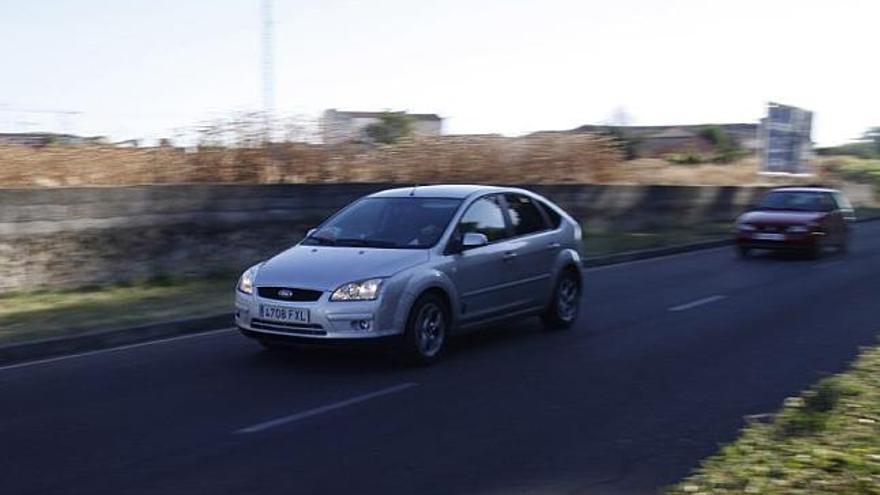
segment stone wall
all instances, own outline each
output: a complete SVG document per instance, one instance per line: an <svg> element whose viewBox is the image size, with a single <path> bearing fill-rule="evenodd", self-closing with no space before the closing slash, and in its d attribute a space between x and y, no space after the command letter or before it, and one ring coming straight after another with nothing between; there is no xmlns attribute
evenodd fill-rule
<svg viewBox="0 0 880 495"><path fill-rule="evenodd" d="M88 284L127 281L163 274L199 274L238 271L297 242L304 232L352 200L393 185L373 184L258 185L180 185L33 189L0 189L0 292L45 287L73 287ZM524 185L556 202L592 229L648 229L693 223L730 221L765 191L758 188L663 186ZM873 200L873 195L863 191L853 199L860 205Z"/></svg>

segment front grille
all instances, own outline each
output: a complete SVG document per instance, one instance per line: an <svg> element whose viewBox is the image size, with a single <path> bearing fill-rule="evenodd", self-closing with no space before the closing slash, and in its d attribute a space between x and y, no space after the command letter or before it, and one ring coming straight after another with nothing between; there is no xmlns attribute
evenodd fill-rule
<svg viewBox="0 0 880 495"><path fill-rule="evenodd" d="M322 296L322 291L298 288L280 287L257 287L258 295L263 298L276 300L300 302L311 302L316 301ZM283 291L289 291L290 295L284 295L278 294Z"/></svg>
<svg viewBox="0 0 880 495"><path fill-rule="evenodd" d="M251 319L251 326L256 329L268 330L278 332L282 332L299 335L318 336L324 336L328 333L323 330L322 326L318 324L288 323L273 322L257 319Z"/></svg>

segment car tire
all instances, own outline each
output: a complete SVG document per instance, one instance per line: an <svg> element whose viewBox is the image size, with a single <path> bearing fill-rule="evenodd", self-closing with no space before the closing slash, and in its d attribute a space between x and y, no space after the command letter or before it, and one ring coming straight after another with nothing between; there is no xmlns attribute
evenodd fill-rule
<svg viewBox="0 0 880 495"><path fill-rule="evenodd" d="M426 293L421 296L413 303L408 316L404 333L402 337L400 354L407 363L417 365L430 365L439 359L445 349L451 322L450 311L445 300L435 293Z"/></svg>
<svg viewBox="0 0 880 495"><path fill-rule="evenodd" d="M750 258L751 254L751 250L749 247L745 246L737 246L737 252L740 258L746 259Z"/></svg>
<svg viewBox="0 0 880 495"><path fill-rule="evenodd" d="M575 274L567 270L558 277L551 301L541 317L545 330L561 330L571 328L577 320L580 308L581 291L580 278Z"/></svg>

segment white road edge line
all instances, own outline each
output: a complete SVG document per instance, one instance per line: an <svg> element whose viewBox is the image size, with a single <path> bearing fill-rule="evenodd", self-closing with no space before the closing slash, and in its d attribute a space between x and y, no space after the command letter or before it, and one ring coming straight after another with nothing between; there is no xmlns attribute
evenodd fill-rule
<svg viewBox="0 0 880 495"><path fill-rule="evenodd" d="M314 408L290 415L277 418L246 427L235 431L236 434L247 434L260 432L272 428L284 425L302 420L338 409L344 408L350 406L384 396L400 392L407 389L418 386L418 383L408 382L354 397L327 405Z"/></svg>
<svg viewBox="0 0 880 495"><path fill-rule="evenodd" d="M668 310L674 312L683 311L707 304L721 300L725 299L728 296L722 295L714 295L683 304L678 306L670 307Z"/></svg>
<svg viewBox="0 0 880 495"><path fill-rule="evenodd" d="M14 364L5 366L0 366L0 371L56 362L65 360L90 356L105 353L118 351L164 343L214 335L219 333L233 331L235 327L230 327L221 329L167 338L120 346L74 354L66 355Z"/></svg>

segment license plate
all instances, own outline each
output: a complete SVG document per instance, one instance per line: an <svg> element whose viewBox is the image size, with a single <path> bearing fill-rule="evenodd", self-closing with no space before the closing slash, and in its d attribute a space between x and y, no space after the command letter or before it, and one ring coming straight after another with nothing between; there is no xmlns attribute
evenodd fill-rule
<svg viewBox="0 0 880 495"><path fill-rule="evenodd" d="M756 240L782 241L785 240L785 235L778 233L757 233L752 236Z"/></svg>
<svg viewBox="0 0 880 495"><path fill-rule="evenodd" d="M309 310L304 308L295 308L271 305L260 305L260 318L263 319L281 322L300 323L310 323L310 318Z"/></svg>

